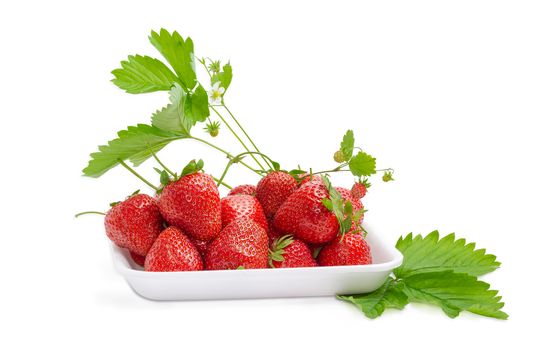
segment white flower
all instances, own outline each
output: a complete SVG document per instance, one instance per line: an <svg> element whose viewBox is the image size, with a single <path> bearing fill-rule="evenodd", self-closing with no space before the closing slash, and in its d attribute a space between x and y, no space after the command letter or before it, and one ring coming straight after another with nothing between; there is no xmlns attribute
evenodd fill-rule
<svg viewBox="0 0 543 350"><path fill-rule="evenodd" d="M221 104L222 102L222 96L225 91L225 89L224 88L220 86L220 82L215 82L217 83L214 83L210 92L209 97L210 103L214 105L217 104Z"/></svg>

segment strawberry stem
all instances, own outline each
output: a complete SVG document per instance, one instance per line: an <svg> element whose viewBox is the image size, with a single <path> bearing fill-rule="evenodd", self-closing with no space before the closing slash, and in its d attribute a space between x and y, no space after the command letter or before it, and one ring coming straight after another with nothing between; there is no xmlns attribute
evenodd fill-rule
<svg viewBox="0 0 543 350"><path fill-rule="evenodd" d="M227 106L223 103L222 105L226 110L231 117L250 142L257 152L260 152L259 148L256 145L248 134ZM263 159L270 168L272 168L272 164L264 157L262 157Z"/></svg>
<svg viewBox="0 0 543 350"><path fill-rule="evenodd" d="M173 172L164 164L161 161L157 156L155 152L150 148L149 149L153 157L164 170L168 173L175 178L178 176Z"/></svg>
<svg viewBox="0 0 543 350"><path fill-rule="evenodd" d="M232 164L240 162L241 164L241 157L247 154L252 154L250 155L256 154L260 155L264 159L268 159L272 164L275 163L273 160L266 155L260 152L250 151L246 151L248 152L243 152L239 154L234 157L231 157L224 170L218 182L217 186L221 185L223 180Z"/></svg>
<svg viewBox="0 0 543 350"><path fill-rule="evenodd" d="M213 105L210 105L210 107L217 115L227 127L230 131L240 143L246 151L250 152L249 148L246 145L243 141L232 128L227 122L224 118L217 110ZM252 153L251 156L262 170L265 171L265 169L262 165Z"/></svg>
<svg viewBox="0 0 543 350"><path fill-rule="evenodd" d="M138 178L150 187L157 191L159 190L159 188L155 186L147 180L126 164L123 160L119 158L118 161L120 165L121 165Z"/></svg>
<svg viewBox="0 0 543 350"><path fill-rule="evenodd" d="M227 156L230 160L232 158L231 154L223 149L207 141L206 140L191 136L191 138L195 140L203 143L221 152ZM240 164L244 165L244 166L262 177L265 176L261 174L261 171L255 169L249 165L242 161L240 161Z"/></svg>
<svg viewBox="0 0 543 350"><path fill-rule="evenodd" d="M103 212L95 211L84 211L86 212L82 212L75 214L75 218L78 218L80 216L90 214L107 215Z"/></svg>
<svg viewBox="0 0 543 350"><path fill-rule="evenodd" d="M213 176L211 177L217 182L217 186L220 186L221 185L227 188L228 189L232 189L232 186L229 185L224 182L223 182L219 179Z"/></svg>

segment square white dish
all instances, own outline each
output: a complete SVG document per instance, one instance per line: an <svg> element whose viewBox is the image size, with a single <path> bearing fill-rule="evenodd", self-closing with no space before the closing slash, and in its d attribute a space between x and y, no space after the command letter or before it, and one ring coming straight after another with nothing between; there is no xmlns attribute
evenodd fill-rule
<svg viewBox="0 0 543 350"><path fill-rule="evenodd" d="M195 300L261 298L326 296L345 294L367 293L379 288L393 269L401 265L403 257L399 251L393 247L385 245L374 231L368 230L367 240L372 252L373 264L369 265L299 268L230 270L214 271L145 272L131 260L128 252L124 249L113 246L112 252L115 267L137 294L145 298L155 300Z"/></svg>

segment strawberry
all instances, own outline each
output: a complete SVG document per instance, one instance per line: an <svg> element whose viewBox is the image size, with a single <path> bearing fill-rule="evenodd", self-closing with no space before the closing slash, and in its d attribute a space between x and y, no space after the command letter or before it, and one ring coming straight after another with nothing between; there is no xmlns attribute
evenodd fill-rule
<svg viewBox="0 0 543 350"><path fill-rule="evenodd" d="M181 177L177 180L166 185L161 194L158 201L160 212L168 223L179 228L192 238L206 241L215 238L219 233L221 229L221 209L219 192L215 182L210 175L200 172L196 172Z"/></svg>
<svg viewBox="0 0 543 350"><path fill-rule="evenodd" d="M291 234L296 238L303 240L307 243L318 244L322 244L333 240L339 232L339 224L336 216L323 205L322 200L329 197L329 193L323 182L315 179L315 180L308 182L289 197L281 206L277 212L274 219L274 227L281 232Z"/></svg>
<svg viewBox="0 0 543 350"><path fill-rule="evenodd" d="M271 246L276 239L281 237L283 234L274 228L272 224L269 225L268 233L269 245Z"/></svg>
<svg viewBox="0 0 543 350"><path fill-rule="evenodd" d="M236 269L242 267L245 269L253 269L266 268L268 261L268 238L264 229L252 220L247 218L241 218L232 222L224 228L216 239L211 242L205 256L205 261L206 269L213 270L217 270Z"/></svg>
<svg viewBox="0 0 543 350"><path fill-rule="evenodd" d="M107 213L105 217L105 230L108 237L118 246L122 248L126 248L132 252L139 255L145 256L153 244L153 243L163 229L163 220L161 216L155 199L145 194L136 194L123 201L116 203Z"/></svg>
<svg viewBox="0 0 543 350"><path fill-rule="evenodd" d="M352 187L351 190L351 194L353 198L354 199L358 201L359 200L365 196L370 185L365 179L364 181L360 182L355 182Z"/></svg>
<svg viewBox="0 0 543 350"><path fill-rule="evenodd" d="M259 181L256 190L256 197L262 205L264 212L268 218L273 218L276 212L283 203L297 188L298 184L292 175L281 171L272 171Z"/></svg>
<svg viewBox="0 0 543 350"><path fill-rule="evenodd" d="M239 194L240 195L228 196L221 199L221 215L223 228L233 221L237 219L245 217L251 219L261 226L264 230L268 231L268 224L261 205L255 197L249 195Z"/></svg>
<svg viewBox="0 0 543 350"><path fill-rule="evenodd" d="M301 240L295 239L290 235L286 235L274 240L270 250L269 261L270 267L281 268L306 267L313 267L318 265L312 255L311 251L307 245L303 242Z"/></svg>
<svg viewBox="0 0 543 350"><path fill-rule="evenodd" d="M232 188L228 194L228 196L242 194L254 196L256 193L256 186L248 184L246 185L242 185Z"/></svg>
<svg viewBox="0 0 543 350"><path fill-rule="evenodd" d="M209 241L205 241L192 238L191 241L198 251L202 257L203 258L204 257L207 250L207 248L210 242Z"/></svg>
<svg viewBox="0 0 543 350"><path fill-rule="evenodd" d="M145 262L145 256L139 255L135 253L131 252L130 251L130 255L132 259L134 262L135 263L140 266L143 267Z"/></svg>
<svg viewBox="0 0 543 350"><path fill-rule="evenodd" d="M179 229L173 226L170 226L162 232L156 240L146 257L145 262L145 271L190 271L203 270L203 264L202 259L197 249L187 236Z"/></svg>
<svg viewBox="0 0 543 350"><path fill-rule="evenodd" d="M356 200L352 195L351 191L345 188L341 187L334 187L345 201L350 201L352 205L353 213L355 213L360 210L364 209L363 205L360 200ZM360 218L358 224L361 224L362 221L364 216L361 212Z"/></svg>
<svg viewBox="0 0 543 350"><path fill-rule="evenodd" d="M341 236L336 237L332 242L323 247L318 256L319 265L324 266L351 265L364 265L373 263L370 248L361 233L346 233L343 237Z"/></svg>

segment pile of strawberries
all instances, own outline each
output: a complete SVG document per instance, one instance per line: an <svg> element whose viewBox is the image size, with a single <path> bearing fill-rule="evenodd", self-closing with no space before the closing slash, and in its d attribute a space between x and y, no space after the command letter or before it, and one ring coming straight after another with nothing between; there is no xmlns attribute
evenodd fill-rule
<svg viewBox="0 0 543 350"><path fill-rule="evenodd" d="M357 182L351 190L338 187L331 189L323 177L307 175L298 177L284 171L272 171L262 178L257 185L244 185L233 188L226 197L221 199L215 180L199 168L195 171L172 180L161 188L155 197L137 193L123 201L114 204L105 217L106 234L117 246L128 249L134 261L149 271L179 271L278 268L371 264L372 260L370 249L360 229L363 215L350 217L349 232L342 232L340 219L326 204L333 191L352 206L352 210L362 212L361 198L366 194L365 184Z"/></svg>

